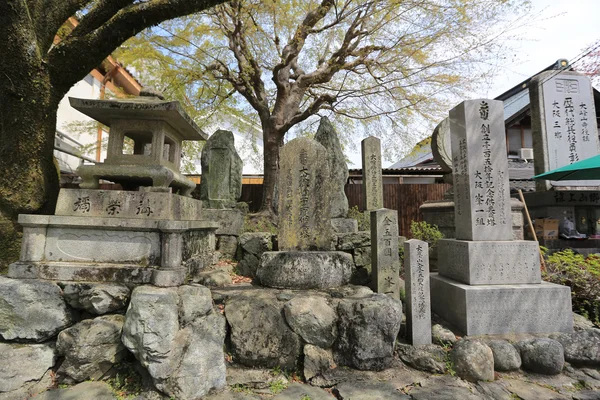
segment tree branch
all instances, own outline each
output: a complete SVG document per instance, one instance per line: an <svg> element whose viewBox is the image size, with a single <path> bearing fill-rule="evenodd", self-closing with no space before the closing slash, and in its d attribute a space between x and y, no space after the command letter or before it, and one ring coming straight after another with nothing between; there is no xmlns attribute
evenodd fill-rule
<svg viewBox="0 0 600 400"><path fill-rule="evenodd" d="M83 36L98 28L112 18L118 12L123 8L133 3L135 0L99 0L94 5L92 9L81 19L79 24L70 35L79 36Z"/></svg>

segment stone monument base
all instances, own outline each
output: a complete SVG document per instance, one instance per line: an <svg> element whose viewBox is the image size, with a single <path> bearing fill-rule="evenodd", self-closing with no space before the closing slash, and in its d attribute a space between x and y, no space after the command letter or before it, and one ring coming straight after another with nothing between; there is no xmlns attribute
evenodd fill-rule
<svg viewBox="0 0 600 400"><path fill-rule="evenodd" d="M261 257L260 264L257 271L257 277L262 286L285 289L322 289L342 286L349 283L353 270L354 265L352 255L339 251L282 251L280 252L264 252Z"/></svg>
<svg viewBox="0 0 600 400"><path fill-rule="evenodd" d="M105 263L86 263L64 262L27 262L19 261L9 265L8 277L18 279L37 279L59 281L100 282L112 282L130 284L146 284L152 282L152 275L156 268L136 265Z"/></svg>
<svg viewBox="0 0 600 400"><path fill-rule="evenodd" d="M540 263L538 243L534 241L471 241L451 239L442 239L437 242L438 259L444 261L438 264L438 270L441 275L459 282L472 285L499 284L539 284L541 280Z"/></svg>
<svg viewBox="0 0 600 400"><path fill-rule="evenodd" d="M350 218L334 218L330 220L334 233L354 233L358 232L358 223L356 219Z"/></svg>
<svg viewBox="0 0 600 400"><path fill-rule="evenodd" d="M485 285L469 286L432 273L430 280L431 288L431 301L432 311L453 325L467 335L524 333L572 332L573 326L571 303L571 295L569 287L543 282L539 284Z"/></svg>

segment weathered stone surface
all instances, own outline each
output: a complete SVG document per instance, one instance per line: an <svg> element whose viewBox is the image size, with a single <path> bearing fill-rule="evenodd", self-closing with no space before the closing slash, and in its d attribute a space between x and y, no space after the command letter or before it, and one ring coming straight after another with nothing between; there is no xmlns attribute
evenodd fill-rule
<svg viewBox="0 0 600 400"><path fill-rule="evenodd" d="M216 249L220 252L223 257L230 259L235 259L238 247L238 237L231 235L217 235L217 244Z"/></svg>
<svg viewBox="0 0 600 400"><path fill-rule="evenodd" d="M237 296L226 300L225 307L225 315L231 329L231 334L230 338L234 360L251 367L268 367L295 368L297 359L301 350L300 337L289 328L283 316L283 303L279 302L272 293L258 293L246 296Z"/></svg>
<svg viewBox="0 0 600 400"><path fill-rule="evenodd" d="M130 296L130 290L126 285L118 284L69 283L64 286L63 291L65 300L72 308L83 309L92 314L101 315L121 309L126 306Z"/></svg>
<svg viewBox="0 0 600 400"><path fill-rule="evenodd" d="M44 392L35 397L36 400L76 400L83 399L106 400L113 400L117 399L113 392L111 387L107 383L101 382L84 382L74 386L62 389L55 389Z"/></svg>
<svg viewBox="0 0 600 400"><path fill-rule="evenodd" d="M446 372L446 366L447 354L445 350L439 346L435 345L425 345L415 346L404 344L397 344L396 349L398 355L403 362L412 367L419 370L438 374L442 374Z"/></svg>
<svg viewBox="0 0 600 400"><path fill-rule="evenodd" d="M307 385L296 382L292 382L283 392L273 397L273 400L289 400L304 399L308 398L312 400L331 400L331 395L327 392L322 389Z"/></svg>
<svg viewBox="0 0 600 400"><path fill-rule="evenodd" d="M281 252L264 252L261 257L260 265L256 273L261 285L269 287L295 289L321 289L345 285L349 282L352 274L353 266L352 255L338 251L305 251L301 252L283 251Z"/></svg>
<svg viewBox="0 0 600 400"><path fill-rule="evenodd" d="M472 382L483 381L494 381L494 358L492 350L483 342L476 340L471 340L461 339L454 344L451 353L451 358L457 375L464 379Z"/></svg>
<svg viewBox="0 0 600 400"><path fill-rule="evenodd" d="M543 339L531 339L518 342L515 346L519 349L522 361L522 368L534 372L551 375L559 374L562 370L565 362L564 355L564 351L562 345L557 340L541 338Z"/></svg>
<svg viewBox="0 0 600 400"><path fill-rule="evenodd" d="M439 345L444 345L453 344L458 340L453 332L439 324L432 325L432 334L433 342Z"/></svg>
<svg viewBox="0 0 600 400"><path fill-rule="evenodd" d="M330 179L331 173L328 158L328 151L316 141L305 138L297 138L284 145L280 152L280 169L278 181L279 201L279 228L278 240L279 250L286 251L321 250L330 250L332 235L330 208L330 201L332 193L330 189Z"/></svg>
<svg viewBox="0 0 600 400"><path fill-rule="evenodd" d="M355 248L353 252L354 261L356 266L362 267L369 266L370 270L371 262L371 249L370 245L365 247Z"/></svg>
<svg viewBox="0 0 600 400"><path fill-rule="evenodd" d="M240 235L239 240L240 245L244 251L254 255L259 256L264 252L273 250L273 235L268 232L247 232Z"/></svg>
<svg viewBox="0 0 600 400"><path fill-rule="evenodd" d="M353 233L358 232L358 224L357 220L350 218L331 218L331 223L333 230L333 232L337 234L342 233Z"/></svg>
<svg viewBox="0 0 600 400"><path fill-rule="evenodd" d="M362 247L371 246L371 232L367 231L360 231L355 233L339 234L337 235L338 239L337 250L352 250L356 248Z"/></svg>
<svg viewBox="0 0 600 400"><path fill-rule="evenodd" d="M56 358L55 351L52 346L45 344L37 344L31 345L0 343L0 399L4 392L13 392L18 390L29 382L41 380L47 370L53 366Z"/></svg>
<svg viewBox="0 0 600 400"><path fill-rule="evenodd" d="M234 146L234 136L232 132L223 130L217 130L214 134L210 136L203 147L201 156L202 178L200 186L200 197L203 201L206 208L220 209L223 208L233 208L241 195L242 185L242 175L243 163Z"/></svg>
<svg viewBox="0 0 600 400"><path fill-rule="evenodd" d="M554 391L548 388L543 387L536 384L525 382L518 380L508 380L506 386L509 391L520 399L527 400L566 400L571 398Z"/></svg>
<svg viewBox="0 0 600 400"><path fill-rule="evenodd" d="M576 331L591 329L595 327L594 324L590 320L583 316L576 313L573 313L573 329Z"/></svg>
<svg viewBox="0 0 600 400"><path fill-rule="evenodd" d="M307 295L305 296L296 296L285 304L283 309L287 323L296 334L300 335L305 342L324 348L330 348L337 336L337 316L334 310L323 296L315 296Z"/></svg>
<svg viewBox="0 0 600 400"><path fill-rule="evenodd" d="M99 380L117 363L125 356L126 350L121 341L122 328L125 318L121 315L108 315L82 321L60 333L56 345L58 353L65 358L57 373L61 380L68 383L79 382L90 379Z"/></svg>
<svg viewBox="0 0 600 400"><path fill-rule="evenodd" d="M469 386L458 378L447 375L441 376L434 376L422 382L420 386L413 387L408 393L413 400L458 400L482 400L482 396L472 393Z"/></svg>
<svg viewBox="0 0 600 400"><path fill-rule="evenodd" d="M241 210L237 209L203 209L201 218L205 221L212 221L218 223L219 226L215 233L217 235L225 235L238 236L242 233L244 224L244 217L245 213Z"/></svg>
<svg viewBox="0 0 600 400"><path fill-rule="evenodd" d="M392 400L411 400L411 397L402 393L393 385L387 382L344 382L336 386L333 390L337 397L342 399L357 400L377 400L381 399Z"/></svg>
<svg viewBox="0 0 600 400"><path fill-rule="evenodd" d="M366 210L371 211L383 208L383 189L382 172L381 149L380 139L373 136L370 136L361 141L362 164L363 178L363 196L365 203Z"/></svg>
<svg viewBox="0 0 600 400"><path fill-rule="evenodd" d="M225 319L218 313L213 310L206 314L207 302L211 302L210 295L206 290L197 286L173 288L157 288L146 286L136 287L133 292L124 327L122 341L148 371L158 389L170 396L183 399L195 399L206 395L209 391L222 389L225 384L225 367L223 347L225 336Z"/></svg>
<svg viewBox="0 0 600 400"><path fill-rule="evenodd" d="M493 340L486 343L492 349L494 360L494 369L497 371L510 371L519 369L521 366L521 358L518 350L509 342L502 340Z"/></svg>
<svg viewBox="0 0 600 400"><path fill-rule="evenodd" d="M405 282L407 325L407 336L409 341L414 345L432 344L431 313L429 277L429 248L427 242L412 239L404 242L404 260Z"/></svg>
<svg viewBox="0 0 600 400"><path fill-rule="evenodd" d="M212 288L215 287L223 287L232 283L232 279L231 274L227 271L220 269L215 269L217 270L206 271L198 273L197 276L198 283Z"/></svg>
<svg viewBox="0 0 600 400"><path fill-rule="evenodd" d="M7 341L26 341L41 342L51 338L74 322L74 316L65 303L59 286L53 283L39 280L21 280L4 278L0 276L0 338Z"/></svg>
<svg viewBox="0 0 600 400"><path fill-rule="evenodd" d="M338 327L339 336L334 348L334 354L339 364L350 366L362 370L382 370L391 364L393 357L394 344L399 331L402 318L402 306L400 301L382 294L375 294L370 297L360 298L345 298L340 300L338 307L338 314L339 318Z"/></svg>
<svg viewBox="0 0 600 400"><path fill-rule="evenodd" d="M566 334L558 335L555 339L560 342L564 350L564 357L567 362L578 365L592 365L596 366L600 365L600 330L594 329L589 329Z"/></svg>
<svg viewBox="0 0 600 400"><path fill-rule="evenodd" d="M449 119L445 117L436 127L433 132L431 142L432 153L435 159L442 168L443 171L447 173L452 171L452 162L451 139L449 125Z"/></svg>
<svg viewBox="0 0 600 400"><path fill-rule="evenodd" d="M303 351L304 353L304 376L307 381L309 381L314 377L336 367L335 363L333 360L333 355L331 350L327 350L310 344L306 344Z"/></svg>
<svg viewBox="0 0 600 400"><path fill-rule="evenodd" d="M398 223L397 210L379 209L370 212L371 230L371 249L372 253L371 260L371 264L372 286L376 292L390 295L394 298L399 299L400 295L399 272L401 267L399 256Z"/></svg>
<svg viewBox="0 0 600 400"><path fill-rule="evenodd" d="M331 191L330 210L330 214L331 218L345 218L348 212L348 201L344 189L346 183L348 178L348 169L338 136L333 126L327 117L322 117L317 132L315 136L315 140L325 147L328 153L328 157L330 172L330 178L329 187Z"/></svg>

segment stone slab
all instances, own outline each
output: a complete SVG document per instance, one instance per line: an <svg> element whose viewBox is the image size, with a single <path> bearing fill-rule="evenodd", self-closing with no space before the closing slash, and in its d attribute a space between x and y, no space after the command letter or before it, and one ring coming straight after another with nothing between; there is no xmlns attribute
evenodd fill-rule
<svg viewBox="0 0 600 400"><path fill-rule="evenodd" d="M506 156L506 143L502 101L482 99L464 101L451 110L449 115L453 164L453 171L456 235L457 240L512 240L510 200L510 191L508 177L508 164Z"/></svg>
<svg viewBox="0 0 600 400"><path fill-rule="evenodd" d="M534 160L535 175L553 170L596 155L600 152L600 145L595 117L596 116L592 86L589 77L573 71L545 71L532 78L530 86L532 132L533 138ZM546 190L553 186L600 186L600 180L590 181L551 181L542 180L535 183L539 191Z"/></svg>
<svg viewBox="0 0 600 400"><path fill-rule="evenodd" d="M334 218L330 220L334 233L338 234L339 233L354 233L358 232L358 223L356 219L350 218Z"/></svg>
<svg viewBox="0 0 600 400"><path fill-rule="evenodd" d="M339 251L312 251L310 252L264 252L261 257L260 264L257 271L257 276L261 285L274 288L297 289L321 289L342 286L349 283L354 265L351 254Z"/></svg>
<svg viewBox="0 0 600 400"><path fill-rule="evenodd" d="M19 279L38 279L62 281L99 282L113 282L138 284L151 283L152 274L155 268L147 267L136 265L113 264L105 263L101 264L58 262L23 262L19 261L9 265L7 277Z"/></svg>
<svg viewBox="0 0 600 400"><path fill-rule="evenodd" d="M541 283L540 261L538 243L534 241L468 241L449 239L442 239L437 242L438 256L438 270L440 275L469 285Z"/></svg>
<svg viewBox="0 0 600 400"><path fill-rule="evenodd" d="M540 284L498 285L488 285L468 286L433 273L430 280L431 290L432 311L467 335L524 333L572 332L573 328L571 305L571 295L569 287L544 282Z"/></svg>
<svg viewBox="0 0 600 400"><path fill-rule="evenodd" d="M161 220L202 220L202 202L192 198L170 193L143 192L135 191L111 190L79 189L60 189L55 214L61 216L82 216L91 217L148 219Z"/></svg>
<svg viewBox="0 0 600 400"><path fill-rule="evenodd" d="M382 171L381 148L380 139L371 136L361 141L362 159L362 166L363 180L362 184L366 210L374 210L383 208L383 190Z"/></svg>
<svg viewBox="0 0 600 400"><path fill-rule="evenodd" d="M412 345L424 345L432 343L430 286L429 281L429 247L427 242L413 239L404 242L405 288L406 310L407 316L407 338Z"/></svg>
<svg viewBox="0 0 600 400"><path fill-rule="evenodd" d="M235 209L211 209L205 208L203 210L201 219L205 221L211 221L219 226L215 233L219 235L239 236L243 232L244 224L244 214L241 210Z"/></svg>
<svg viewBox="0 0 600 400"><path fill-rule="evenodd" d="M398 300L400 297L400 290L399 273L400 269L399 248L398 221L397 210L381 209L370 211L371 241L371 259L372 287L376 292L387 294Z"/></svg>

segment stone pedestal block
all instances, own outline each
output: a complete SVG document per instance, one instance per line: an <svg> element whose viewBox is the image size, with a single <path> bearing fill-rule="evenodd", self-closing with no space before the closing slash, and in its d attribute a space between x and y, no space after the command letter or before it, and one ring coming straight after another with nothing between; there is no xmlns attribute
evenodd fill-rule
<svg viewBox="0 0 600 400"><path fill-rule="evenodd" d="M438 268L440 275L470 285L541 283L540 261L537 242L531 241L466 241L451 239L438 240Z"/></svg>
<svg viewBox="0 0 600 400"><path fill-rule="evenodd" d="M358 223L356 219L350 218L331 218L331 223L334 233L353 233L358 232Z"/></svg>
<svg viewBox="0 0 600 400"><path fill-rule="evenodd" d="M350 254L339 251L330 251L293 252L266 252L262 254L257 276L262 286L277 288L298 289L321 289L341 286L349 283L353 268L353 260Z"/></svg>
<svg viewBox="0 0 600 400"><path fill-rule="evenodd" d="M488 285L468 286L433 273L431 279L432 311L441 317L450 322L466 335L521 333L572 332L573 327L571 304L571 296L569 287L544 282L540 284L494 285Z"/></svg>

